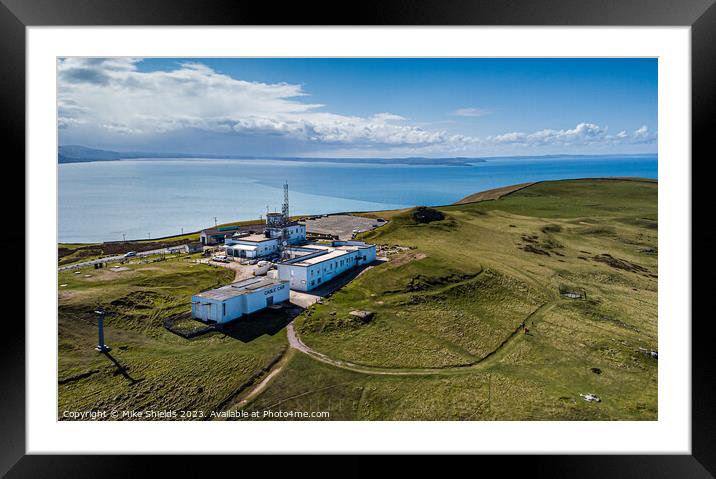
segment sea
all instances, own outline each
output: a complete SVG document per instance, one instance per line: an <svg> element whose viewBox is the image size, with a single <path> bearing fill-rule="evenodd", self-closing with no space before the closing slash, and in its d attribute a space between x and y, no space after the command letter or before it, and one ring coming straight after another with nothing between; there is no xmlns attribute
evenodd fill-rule
<svg viewBox="0 0 716 479"><path fill-rule="evenodd" d="M65 243L100 242L155 238L192 232L218 224L241 220L257 219L268 212L281 211L284 181L289 183L290 215L301 215L393 209L421 205L447 205L475 192L531 181L581 178L634 176L656 179L658 174L658 155L579 156L496 158L461 166L446 165L368 164L348 161L323 162L250 159L141 159L58 164L58 171L58 241Z"/></svg>

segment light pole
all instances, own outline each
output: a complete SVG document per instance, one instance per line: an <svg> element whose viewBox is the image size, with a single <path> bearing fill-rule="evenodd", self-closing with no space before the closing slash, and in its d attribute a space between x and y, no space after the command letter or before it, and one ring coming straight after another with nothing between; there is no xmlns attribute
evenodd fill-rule
<svg viewBox="0 0 716 479"><path fill-rule="evenodd" d="M98 316L98 344L95 349L98 351L103 353L111 350L111 348L104 344L104 335L103 324L106 311L100 306L94 311Z"/></svg>

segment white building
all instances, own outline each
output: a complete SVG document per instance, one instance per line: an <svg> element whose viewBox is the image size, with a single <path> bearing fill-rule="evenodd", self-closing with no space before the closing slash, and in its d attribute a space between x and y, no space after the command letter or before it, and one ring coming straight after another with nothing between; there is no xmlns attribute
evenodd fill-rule
<svg viewBox="0 0 716 479"><path fill-rule="evenodd" d="M248 234L246 235L232 237L225 240L225 248L227 256L241 258L256 258L273 255L279 252L279 238L275 238L269 237L264 234Z"/></svg>
<svg viewBox="0 0 716 479"><path fill-rule="evenodd" d="M280 245L285 231L286 240L288 245L293 245L302 243L306 241L306 226L297 222L293 222L280 226L276 226L270 222L269 216L264 234L237 234L231 237L226 238L225 243L226 252L228 256L243 258L257 258L269 256L279 253Z"/></svg>
<svg viewBox="0 0 716 479"><path fill-rule="evenodd" d="M288 282L267 278L251 278L215 289L203 292L192 296L192 317L207 322L225 323L273 305L289 300L289 287Z"/></svg>
<svg viewBox="0 0 716 479"><path fill-rule="evenodd" d="M280 227L274 227L268 226L266 231L273 238L278 238L282 237L283 232L285 229L288 245L299 244L306 241L306 225L296 222L292 222Z"/></svg>
<svg viewBox="0 0 716 479"><path fill-rule="evenodd" d="M330 280L342 273L358 266L371 263L376 259L376 246L358 241L334 241L330 246L314 244L290 249L292 258L277 265L278 277L281 281L288 281L290 289L298 291L309 291Z"/></svg>

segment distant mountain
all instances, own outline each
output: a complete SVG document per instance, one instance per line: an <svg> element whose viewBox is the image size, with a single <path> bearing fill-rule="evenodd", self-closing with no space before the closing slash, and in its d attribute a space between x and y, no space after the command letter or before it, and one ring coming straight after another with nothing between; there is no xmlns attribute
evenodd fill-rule
<svg viewBox="0 0 716 479"><path fill-rule="evenodd" d="M77 145L67 145L65 146L60 146L58 150L58 162L61 163L83 162L94 161L102 161L117 160L126 157L117 152L95 149Z"/></svg>
<svg viewBox="0 0 716 479"><path fill-rule="evenodd" d="M420 157L398 158L316 158L294 157L265 157L234 155L224 155L206 154L129 152L119 152L90 148L78 145L61 145L58 149L58 163L92 162L97 161L113 161L123 159L138 159L142 158L159 159L182 158L229 159L266 159L286 161L305 161L329 163L344 162L375 164L438 165L468 166L472 163L484 162L484 159L459 157L451 158L430 158Z"/></svg>

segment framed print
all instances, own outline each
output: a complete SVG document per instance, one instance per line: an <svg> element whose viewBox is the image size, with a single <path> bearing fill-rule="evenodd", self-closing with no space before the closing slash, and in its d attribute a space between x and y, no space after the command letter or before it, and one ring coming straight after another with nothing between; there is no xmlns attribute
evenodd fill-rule
<svg viewBox="0 0 716 479"><path fill-rule="evenodd" d="M521 471L552 470L558 476L712 477L715 467L707 320L691 313L692 157L706 154L706 119L713 115L715 7L708 1L602 4L598 2L511 2L385 3L373 10L360 9L349 19L290 8L273 13L246 3L124 2L121 11L104 2L2 2L3 102L13 159L25 158L25 322L6 322L6 394L2 394L3 470L10 477L81 474L108 466L120 477L177 454L476 454L498 466L504 454L522 454L516 464ZM163 455L130 463L115 454ZM367 472L365 460L352 457L352 470ZM181 472L200 473L198 462Z"/></svg>

